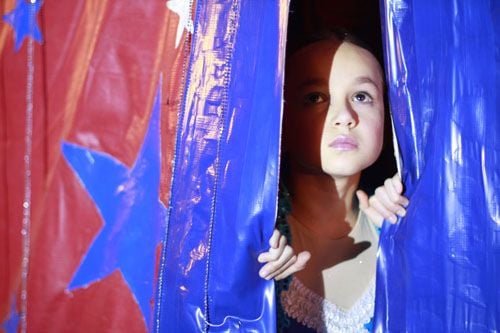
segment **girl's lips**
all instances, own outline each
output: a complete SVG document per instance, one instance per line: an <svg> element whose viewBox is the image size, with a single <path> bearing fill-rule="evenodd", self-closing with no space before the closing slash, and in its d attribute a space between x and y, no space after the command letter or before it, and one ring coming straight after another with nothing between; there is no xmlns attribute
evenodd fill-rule
<svg viewBox="0 0 500 333"><path fill-rule="evenodd" d="M353 137L341 135L337 137L329 144L329 148L330 147L337 150L345 150L343 151L349 150L353 150L358 148L358 143Z"/></svg>

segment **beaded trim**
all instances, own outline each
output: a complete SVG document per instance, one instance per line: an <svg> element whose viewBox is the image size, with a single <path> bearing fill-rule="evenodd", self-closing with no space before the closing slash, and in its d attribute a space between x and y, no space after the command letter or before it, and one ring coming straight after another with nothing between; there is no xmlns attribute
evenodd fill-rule
<svg viewBox="0 0 500 333"><path fill-rule="evenodd" d="M375 278L371 281L368 288L350 310L345 310L320 296L306 287L294 276L288 290L281 293L281 303L287 316L306 326L315 330L319 333L327 333L368 332L364 325L370 322L374 312L375 284Z"/></svg>

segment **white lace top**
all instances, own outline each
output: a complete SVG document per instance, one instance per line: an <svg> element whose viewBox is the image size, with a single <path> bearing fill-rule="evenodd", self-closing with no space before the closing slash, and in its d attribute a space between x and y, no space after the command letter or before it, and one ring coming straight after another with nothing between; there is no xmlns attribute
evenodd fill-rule
<svg viewBox="0 0 500 333"><path fill-rule="evenodd" d="M288 290L281 293L281 303L287 315L303 325L313 329L320 333L337 333L360 332L368 332L363 326L368 323L373 316L374 309L375 287L374 278L365 292L358 300L351 309L345 310L330 302L312 291L306 287L294 276Z"/></svg>

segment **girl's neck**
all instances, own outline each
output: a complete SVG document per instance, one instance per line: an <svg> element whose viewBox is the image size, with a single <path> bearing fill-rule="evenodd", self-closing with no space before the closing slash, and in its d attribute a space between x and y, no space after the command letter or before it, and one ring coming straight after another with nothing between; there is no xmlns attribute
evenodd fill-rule
<svg viewBox="0 0 500 333"><path fill-rule="evenodd" d="M312 236L329 239L338 239L347 236L356 222L357 213L353 206L353 199L359 183L360 173L347 177L335 177L322 173L307 173L297 172L290 174L288 181L288 185L292 198L292 214L295 219L306 231L310 232Z"/></svg>

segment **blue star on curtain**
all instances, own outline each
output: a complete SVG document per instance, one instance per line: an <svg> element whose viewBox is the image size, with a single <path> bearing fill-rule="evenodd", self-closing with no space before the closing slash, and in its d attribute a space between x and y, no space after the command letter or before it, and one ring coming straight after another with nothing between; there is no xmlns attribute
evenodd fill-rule
<svg viewBox="0 0 500 333"><path fill-rule="evenodd" d="M17 332L19 324L20 318L19 314L16 309L16 300L15 295L13 298L12 296L11 308L9 316L2 324L0 328L4 329L7 333L13 333Z"/></svg>
<svg viewBox="0 0 500 333"><path fill-rule="evenodd" d="M161 240L165 224L166 210L159 198L160 170L160 133L159 129L160 99L160 86L159 84L148 129L142 147L131 169L111 156L69 143L62 143L62 153L95 203L104 221L104 225L89 248L69 286L70 290L85 286L104 278L118 269L131 290L140 307L146 323L150 323L151 305L155 290L154 282L156 249Z"/></svg>
<svg viewBox="0 0 500 333"><path fill-rule="evenodd" d="M38 13L42 5L42 0L33 0L29 1L23 0L16 0L16 7L10 12L3 16L4 21L12 26L14 30L15 50L19 50L25 38L31 37L40 43L43 41L42 34L37 24L36 16Z"/></svg>

